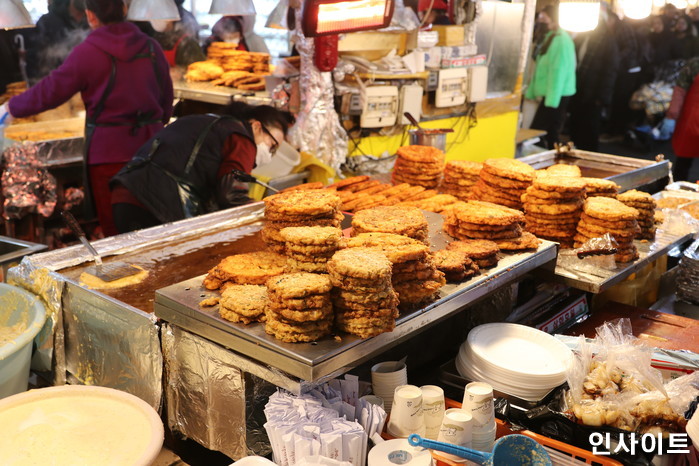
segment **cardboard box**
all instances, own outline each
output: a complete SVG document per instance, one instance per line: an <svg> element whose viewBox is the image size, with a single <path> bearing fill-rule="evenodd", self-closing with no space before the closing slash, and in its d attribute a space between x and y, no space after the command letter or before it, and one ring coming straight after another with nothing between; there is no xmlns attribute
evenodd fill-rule
<svg viewBox="0 0 699 466"><path fill-rule="evenodd" d="M465 37L465 30L463 25L437 25L432 27L432 30L439 32L439 41L436 45L443 46L459 46L464 45Z"/></svg>

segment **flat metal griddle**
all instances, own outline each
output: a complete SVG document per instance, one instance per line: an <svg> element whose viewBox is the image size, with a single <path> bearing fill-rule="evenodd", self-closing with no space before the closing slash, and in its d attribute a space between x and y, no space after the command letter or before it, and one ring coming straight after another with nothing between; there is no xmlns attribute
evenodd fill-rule
<svg viewBox="0 0 699 466"><path fill-rule="evenodd" d="M203 275L161 289L156 292L154 309L156 316L258 361L279 369L304 381L315 382L347 371L375 355L386 350L419 333L443 319L462 310L465 306L516 280L529 271L546 264L553 266L557 251L557 244L544 240L537 251L514 254L502 254L498 265L463 283L446 285L440 291L440 298L426 307L410 312L401 313L394 331L364 340L344 333L336 337L330 336L313 343L283 343L266 334L262 324L245 325L228 322L218 315L218 306L203 309L199 304L203 299L219 296L218 292L209 291L202 287ZM433 249L442 249L451 239L441 232L441 215L429 213L431 245Z"/></svg>

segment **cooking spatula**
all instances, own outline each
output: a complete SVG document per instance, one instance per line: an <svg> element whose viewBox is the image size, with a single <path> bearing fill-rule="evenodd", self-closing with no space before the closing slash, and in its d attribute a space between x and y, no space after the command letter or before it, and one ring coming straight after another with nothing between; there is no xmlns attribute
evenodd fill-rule
<svg viewBox="0 0 699 466"><path fill-rule="evenodd" d="M255 183L260 185L278 194L279 190L266 183L259 180L254 176L246 173L240 170L234 169L231 172L234 178L239 181L247 183Z"/></svg>
<svg viewBox="0 0 699 466"><path fill-rule="evenodd" d="M96 266L85 269L86 273L97 277L106 282L113 281L140 273L141 269L129 264L122 262L112 262L108 264L103 264L101 257L87 239L85 233L77 221L71 213L67 211L62 211L61 215L68 226L79 239L92 256Z"/></svg>

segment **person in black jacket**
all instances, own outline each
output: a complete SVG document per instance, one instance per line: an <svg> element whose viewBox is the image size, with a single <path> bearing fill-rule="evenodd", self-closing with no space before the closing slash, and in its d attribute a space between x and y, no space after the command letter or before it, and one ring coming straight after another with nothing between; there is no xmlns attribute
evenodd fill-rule
<svg viewBox="0 0 699 466"><path fill-rule="evenodd" d="M570 104L570 135L575 147L583 150L594 151L598 150L603 113L611 103L615 83L619 67L620 54L616 41L607 23L607 10L602 7L599 24L595 30L581 34L575 39L578 64L576 75L577 91Z"/></svg>
<svg viewBox="0 0 699 466"><path fill-rule="evenodd" d="M245 204L249 201L247 184L239 182L233 170L249 173L255 165L268 163L272 155L283 140L293 120L292 115L267 105L251 106L241 102L234 102L220 115L191 115L180 118L162 130L138 150L132 161L111 179L113 213L117 230L121 233L183 219L224 208Z"/></svg>
<svg viewBox="0 0 699 466"><path fill-rule="evenodd" d="M25 37L27 53L26 59L27 63L27 73L30 84L34 84L60 66L75 46L82 42L90 32L85 15L85 0L52 0L49 4L48 13L40 17L34 28L22 33Z"/></svg>

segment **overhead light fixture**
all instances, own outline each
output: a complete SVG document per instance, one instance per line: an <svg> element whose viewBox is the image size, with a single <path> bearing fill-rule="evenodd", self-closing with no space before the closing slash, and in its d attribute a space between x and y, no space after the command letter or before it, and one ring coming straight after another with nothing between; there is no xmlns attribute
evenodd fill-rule
<svg viewBox="0 0 699 466"><path fill-rule="evenodd" d="M131 21L147 21L154 20L177 21L181 19L177 6L173 0L132 0L127 15L127 19Z"/></svg>
<svg viewBox="0 0 699 466"><path fill-rule="evenodd" d="M0 28L5 29L10 29L32 27L34 26L30 15L24 6L21 0L0 0Z"/></svg>
<svg viewBox="0 0 699 466"><path fill-rule="evenodd" d="M600 4L599 0L561 0L559 7L559 23L562 28L568 31L575 32L584 32L593 30L598 26L600 11Z"/></svg>
<svg viewBox="0 0 699 466"><path fill-rule="evenodd" d="M267 20L264 26L268 28L279 29L289 29L287 23L287 16L289 5L287 0L280 0L276 7L272 11L269 15Z"/></svg>
<svg viewBox="0 0 699 466"><path fill-rule="evenodd" d="M622 0L622 9L624 16L633 19L638 20L646 18L652 13L653 4L653 0Z"/></svg>
<svg viewBox="0 0 699 466"><path fill-rule="evenodd" d="M210 9L209 14L217 14L231 16L238 16L255 15L256 11L252 0L213 0Z"/></svg>
<svg viewBox="0 0 699 466"><path fill-rule="evenodd" d="M667 4L666 0L653 0L653 3L654 7L660 8L664 6L665 6L666 2Z"/></svg>

